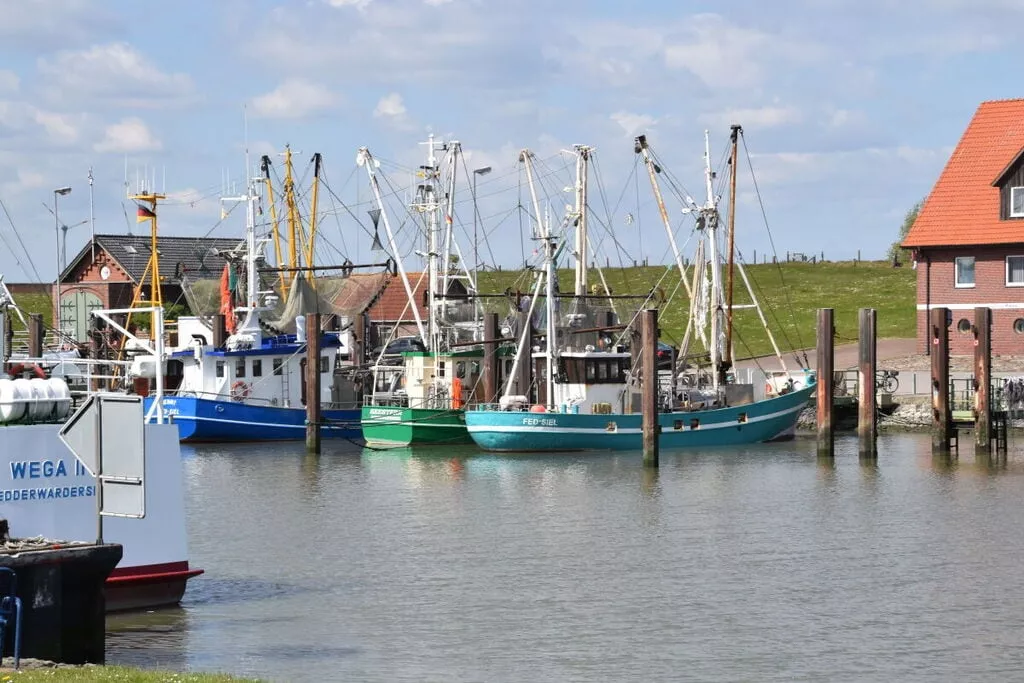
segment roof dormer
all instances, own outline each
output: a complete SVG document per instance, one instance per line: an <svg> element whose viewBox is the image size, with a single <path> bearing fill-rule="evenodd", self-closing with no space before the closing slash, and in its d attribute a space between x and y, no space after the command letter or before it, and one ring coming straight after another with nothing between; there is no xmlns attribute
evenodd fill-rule
<svg viewBox="0 0 1024 683"><path fill-rule="evenodd" d="M1005 167L991 184L996 187L1000 190L1000 220L1024 219L1024 148L1022 148Z"/></svg>

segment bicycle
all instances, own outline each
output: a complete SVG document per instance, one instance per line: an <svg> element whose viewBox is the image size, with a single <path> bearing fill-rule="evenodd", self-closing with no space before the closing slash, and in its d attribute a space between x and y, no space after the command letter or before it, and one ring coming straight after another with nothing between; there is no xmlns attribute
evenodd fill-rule
<svg viewBox="0 0 1024 683"><path fill-rule="evenodd" d="M884 370L876 374L875 388L889 394L894 394L899 388L898 371L888 370Z"/></svg>

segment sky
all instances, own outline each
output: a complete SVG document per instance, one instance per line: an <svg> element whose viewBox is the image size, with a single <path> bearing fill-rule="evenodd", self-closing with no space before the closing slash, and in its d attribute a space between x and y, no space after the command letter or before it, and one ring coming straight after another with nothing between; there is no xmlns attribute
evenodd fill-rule
<svg viewBox="0 0 1024 683"><path fill-rule="evenodd" d="M531 149L545 178L541 201L560 216L573 162L563 151L580 142L596 149L590 197L601 233L598 259L668 262L667 243L645 175L638 174L632 139L644 132L669 175L701 202L704 134L708 129L716 168L726 150L731 122L744 127L736 214L738 244L747 260L775 251L825 255L828 259L883 258L908 209L927 194L980 101L1024 96L1019 77L1024 61L1018 34L1024 22L1024 4L1018 0L742 0L710 2L574 0L181 0L168 12L135 0L0 0L0 197L10 217L0 215L0 272L8 282L52 280L56 267L55 187L72 186L57 206L70 258L85 244L90 228L88 172L92 167L96 231L139 231L126 190L148 175L168 197L159 214L162 234L241 236L245 225L239 210L222 222L219 196L243 191L248 147L251 169L267 153L280 173L285 144L295 151L296 173L305 177L314 151L323 155L329 216L321 225L327 259L371 260L366 214L370 199L365 173L354 161L362 145L382 161L380 172L400 199L423 155L427 133L462 143L465 171L491 165L492 173L478 177L481 261L516 268L533 248L519 226L529 226L518 150ZM457 238L467 252L474 218L467 187L458 190ZM666 189L668 208L683 243L689 233L677 199ZM609 231L620 246L610 251Z"/></svg>

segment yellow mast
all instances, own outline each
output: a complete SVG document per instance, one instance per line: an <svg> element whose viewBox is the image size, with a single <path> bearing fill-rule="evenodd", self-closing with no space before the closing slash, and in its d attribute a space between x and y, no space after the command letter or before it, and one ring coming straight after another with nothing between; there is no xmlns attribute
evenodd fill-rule
<svg viewBox="0 0 1024 683"><path fill-rule="evenodd" d="M147 203L148 208L139 203L137 213L137 222L150 222L151 252L143 275L136 288L131 306L133 308L143 301L141 295L148 276L150 283L150 292L147 304L151 307L163 307L161 281L157 240L157 202L166 198L165 194L149 193L143 193L130 196L133 201ZM150 315L150 338L154 338L156 334L155 316Z"/></svg>
<svg viewBox="0 0 1024 683"><path fill-rule="evenodd" d="M320 153L315 153L312 160L314 167L314 175L312 189L311 211L310 222L310 231L308 240L306 244L306 266L312 266L314 262L314 250L317 227L318 203L318 193L322 158ZM316 281L312 271L307 279L314 288Z"/></svg>
<svg viewBox="0 0 1024 683"><path fill-rule="evenodd" d="M279 268L282 263L282 251L279 220L277 215L273 187L270 175L270 157L265 154L262 158L261 163L270 211L275 258L275 263ZM289 281L284 272L279 272L281 294L284 299L287 299Z"/></svg>
<svg viewBox="0 0 1024 683"><path fill-rule="evenodd" d="M299 268L299 258L297 250L299 226L298 213L295 197L291 147L286 145L285 154L286 171L284 185L284 193L288 214L288 268Z"/></svg>

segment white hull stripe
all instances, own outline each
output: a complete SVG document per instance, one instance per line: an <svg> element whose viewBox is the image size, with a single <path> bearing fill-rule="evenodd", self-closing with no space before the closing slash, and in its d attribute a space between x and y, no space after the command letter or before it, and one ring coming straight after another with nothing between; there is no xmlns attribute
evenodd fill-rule
<svg viewBox="0 0 1024 683"><path fill-rule="evenodd" d="M635 428L621 428L613 430L608 430L604 427L557 427L514 425L466 425L469 433L534 433L541 432L565 434L596 434L600 433L617 434L641 434L643 429ZM717 429L731 428L741 424L750 424L769 420L785 416L802 410L806 407L801 405L789 409L748 419L747 423L723 422L703 424L695 430L687 427L679 430L673 430L662 429L662 435L692 431L707 431ZM609 419L617 416L609 414Z"/></svg>
<svg viewBox="0 0 1024 683"><path fill-rule="evenodd" d="M247 425L287 429L305 430L305 425L300 425L260 422L204 417L200 417L189 415L173 415L171 420L175 422L194 421L198 421L224 423L240 425ZM331 425L325 424L320 427L330 429L345 429L356 428L346 425Z"/></svg>

